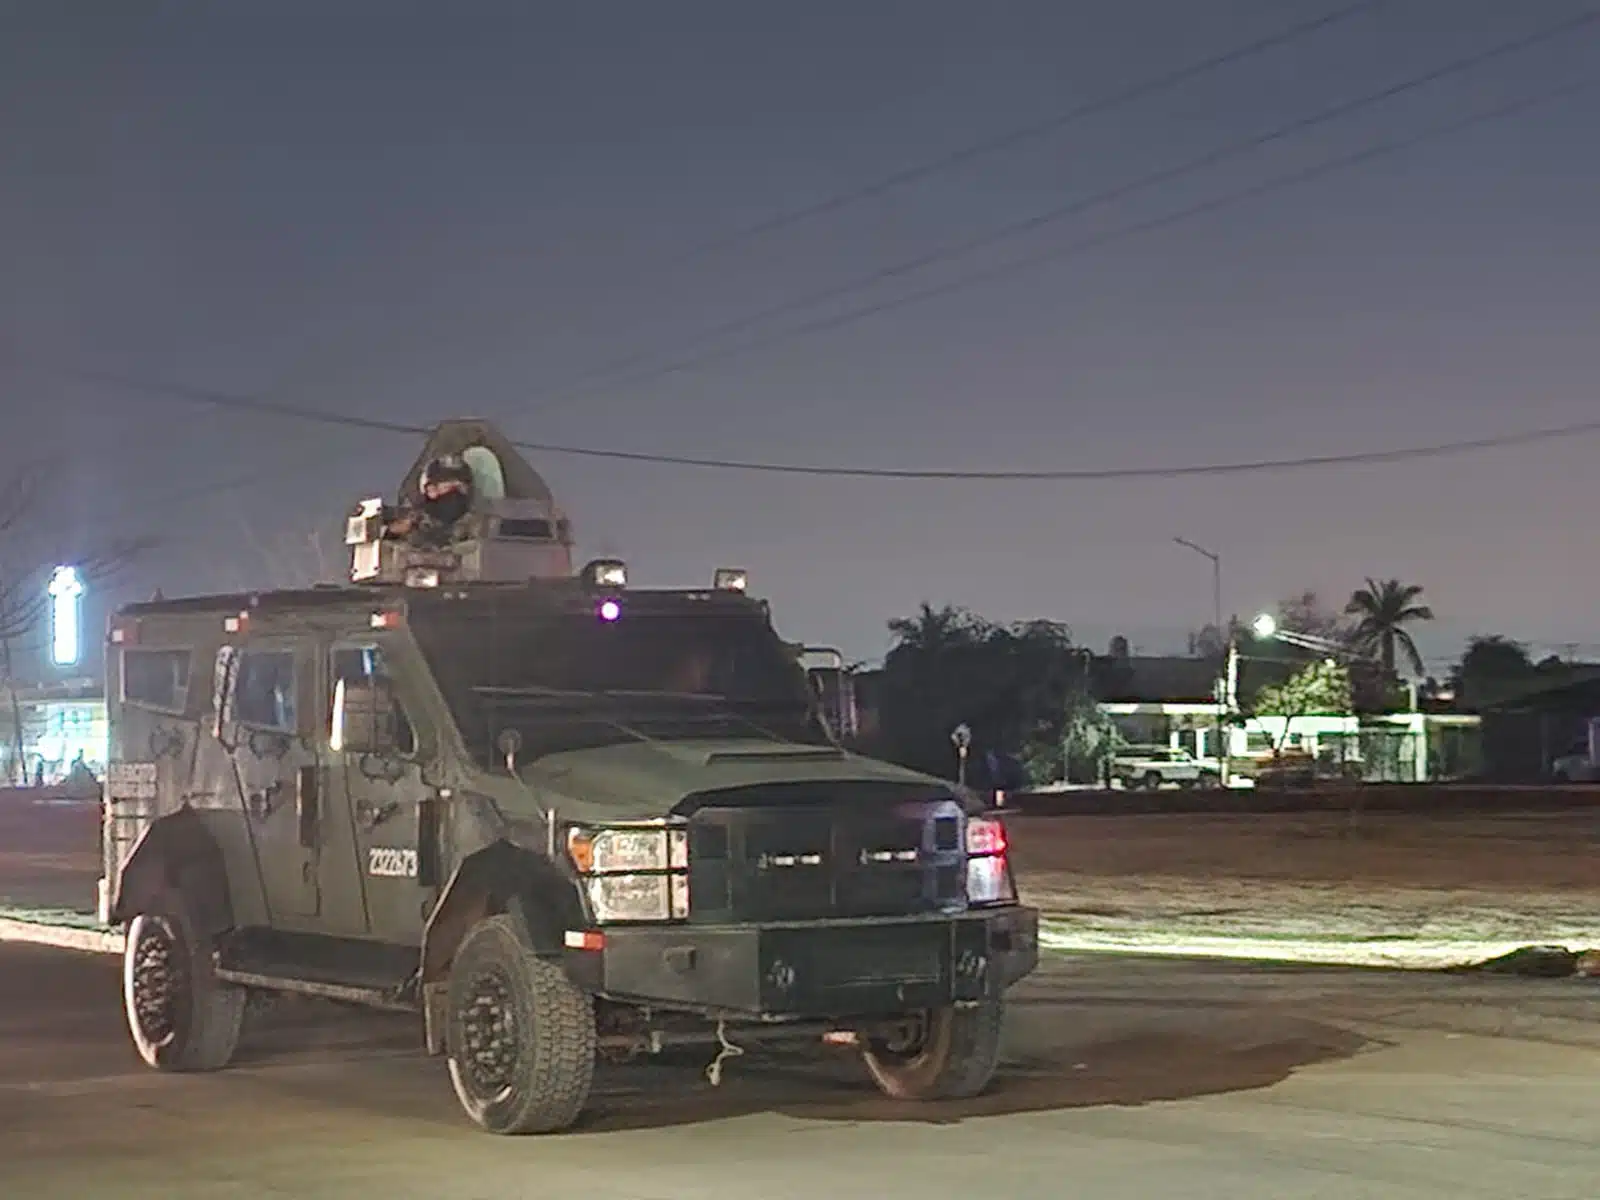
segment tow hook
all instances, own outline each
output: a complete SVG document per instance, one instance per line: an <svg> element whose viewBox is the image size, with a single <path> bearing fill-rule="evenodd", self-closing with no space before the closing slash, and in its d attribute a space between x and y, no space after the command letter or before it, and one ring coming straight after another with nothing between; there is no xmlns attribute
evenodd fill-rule
<svg viewBox="0 0 1600 1200"><path fill-rule="evenodd" d="M719 1047L718 1053L706 1070L706 1077L713 1089L721 1086L724 1063L728 1060L745 1054L745 1050L730 1041L726 1032L726 1021L718 1019L716 1030L716 1035Z"/></svg>

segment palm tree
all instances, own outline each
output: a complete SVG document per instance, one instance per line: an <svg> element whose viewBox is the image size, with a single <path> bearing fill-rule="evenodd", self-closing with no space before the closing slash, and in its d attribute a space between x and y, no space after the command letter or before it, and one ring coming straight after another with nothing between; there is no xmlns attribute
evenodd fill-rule
<svg viewBox="0 0 1600 1200"><path fill-rule="evenodd" d="M1344 612L1357 620L1350 640L1368 653L1376 653L1387 675L1394 676L1398 650L1403 652L1413 673L1420 677L1425 673L1421 656L1407 626L1413 623L1435 619L1431 607L1419 601L1423 590L1420 585L1404 584L1395 579L1376 581L1369 578L1364 586L1352 593Z"/></svg>

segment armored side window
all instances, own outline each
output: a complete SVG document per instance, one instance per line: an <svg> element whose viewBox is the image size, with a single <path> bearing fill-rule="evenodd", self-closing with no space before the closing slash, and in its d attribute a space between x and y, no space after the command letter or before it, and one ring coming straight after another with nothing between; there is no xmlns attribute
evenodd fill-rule
<svg viewBox="0 0 1600 1200"><path fill-rule="evenodd" d="M192 656L189 650L130 649L123 650L122 669L122 698L124 702L175 713L184 712L187 706Z"/></svg>
<svg viewBox="0 0 1600 1200"><path fill-rule="evenodd" d="M287 651L245 651L240 655L236 678L234 716L241 724L293 733L298 727L296 720L296 667L294 653Z"/></svg>
<svg viewBox="0 0 1600 1200"><path fill-rule="evenodd" d="M367 690L382 689L394 721L395 747L401 754L409 755L416 751L416 743L414 731L395 692L380 648L372 645L339 647L332 652L330 678L332 693L329 710L332 719L338 720L340 698L353 688Z"/></svg>

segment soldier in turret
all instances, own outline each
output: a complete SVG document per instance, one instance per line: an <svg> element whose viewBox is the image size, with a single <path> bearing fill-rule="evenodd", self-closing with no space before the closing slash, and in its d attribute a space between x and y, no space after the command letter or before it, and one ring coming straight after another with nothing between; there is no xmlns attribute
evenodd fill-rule
<svg viewBox="0 0 1600 1200"><path fill-rule="evenodd" d="M446 455L429 462L420 479L418 500L387 524L386 536L405 538L420 546L443 547L450 542L459 523L471 512L474 495L472 470L459 455Z"/></svg>

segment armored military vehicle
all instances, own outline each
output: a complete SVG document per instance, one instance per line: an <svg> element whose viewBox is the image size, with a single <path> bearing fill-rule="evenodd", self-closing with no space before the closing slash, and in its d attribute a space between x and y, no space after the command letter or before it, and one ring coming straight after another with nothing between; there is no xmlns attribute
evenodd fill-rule
<svg viewBox="0 0 1600 1200"><path fill-rule="evenodd" d="M582 1113L598 1060L703 1044L715 1083L727 1058L760 1039L790 1037L859 1054L877 1087L904 1100L967 1097L985 1088L996 1066L1004 991L1036 966L1037 913L1018 904L1002 824L972 796L944 782L842 750L792 645L781 640L739 570L687 591L635 588L620 560L573 568L571 528L541 478L490 425L462 420L438 427L392 503L368 500L350 515L351 580L308 590L151 601L121 609L110 622L106 675L111 728L102 917L126 930L124 1004L133 1042L148 1065L170 1071L219 1070L233 1058L252 994L295 993L417 1013L427 1052L445 1056L460 1104L487 1131L561 1131Z"/></svg>

